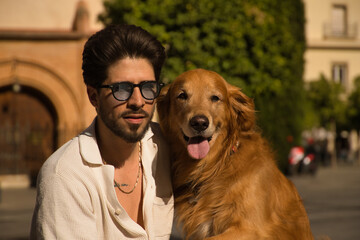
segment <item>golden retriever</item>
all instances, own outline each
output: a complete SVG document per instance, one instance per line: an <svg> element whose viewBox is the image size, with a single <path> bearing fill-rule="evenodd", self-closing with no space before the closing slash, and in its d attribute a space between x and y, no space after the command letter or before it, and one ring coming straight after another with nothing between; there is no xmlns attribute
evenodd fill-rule
<svg viewBox="0 0 360 240"><path fill-rule="evenodd" d="M246 239L256 240L260 239L301 240L313 239L307 215L297 191L293 185L278 169L268 145L256 129L255 122L255 114L253 101L241 92L239 88L229 84L217 73L201 69L196 69L184 73L177 77L175 81L164 88L157 101L160 125L170 144L173 161L173 180L176 215L182 226L187 239L235 240Z"/></svg>

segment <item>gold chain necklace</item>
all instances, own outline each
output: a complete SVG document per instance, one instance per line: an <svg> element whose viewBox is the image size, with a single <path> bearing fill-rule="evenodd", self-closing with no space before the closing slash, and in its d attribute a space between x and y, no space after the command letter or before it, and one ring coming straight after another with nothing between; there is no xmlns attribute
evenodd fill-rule
<svg viewBox="0 0 360 240"><path fill-rule="evenodd" d="M142 159L141 148L141 142L139 142L139 161L137 177L136 181L133 188L129 191L126 191L121 188L121 187L130 186L127 184L119 184L114 178L114 187L116 187L122 192L126 194L131 194L135 189L139 181L140 174L141 170L141 163Z"/></svg>

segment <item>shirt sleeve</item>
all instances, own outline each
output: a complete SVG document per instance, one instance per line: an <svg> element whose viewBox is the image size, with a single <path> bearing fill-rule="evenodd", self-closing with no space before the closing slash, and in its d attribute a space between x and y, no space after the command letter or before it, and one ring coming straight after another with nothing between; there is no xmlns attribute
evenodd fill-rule
<svg viewBox="0 0 360 240"><path fill-rule="evenodd" d="M93 213L90 195L85 185L78 181L54 173L52 176L41 178L39 175L38 193L32 222L30 238L31 239L98 239L96 219Z"/></svg>

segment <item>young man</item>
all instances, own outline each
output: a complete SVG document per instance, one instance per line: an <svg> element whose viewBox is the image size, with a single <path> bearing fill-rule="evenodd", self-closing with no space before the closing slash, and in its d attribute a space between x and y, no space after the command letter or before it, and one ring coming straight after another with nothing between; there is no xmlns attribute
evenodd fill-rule
<svg viewBox="0 0 360 240"><path fill-rule="evenodd" d="M112 25L91 36L85 45L83 53L83 75L90 101L97 111L97 116L89 128L56 151L44 164L39 175L37 200L31 228L31 239L169 239L173 221L173 202L167 146L161 136L160 127L151 121L153 115L155 99L160 91L159 77L165 58L164 48L153 36L139 27L126 25Z"/></svg>

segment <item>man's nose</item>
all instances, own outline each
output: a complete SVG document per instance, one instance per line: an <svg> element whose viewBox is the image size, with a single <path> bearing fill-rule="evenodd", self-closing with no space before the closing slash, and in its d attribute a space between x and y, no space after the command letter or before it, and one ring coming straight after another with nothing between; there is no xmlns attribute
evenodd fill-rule
<svg viewBox="0 0 360 240"><path fill-rule="evenodd" d="M128 100L128 105L130 108L137 109L142 108L145 104L145 100L142 96L139 87L135 87L131 96Z"/></svg>

